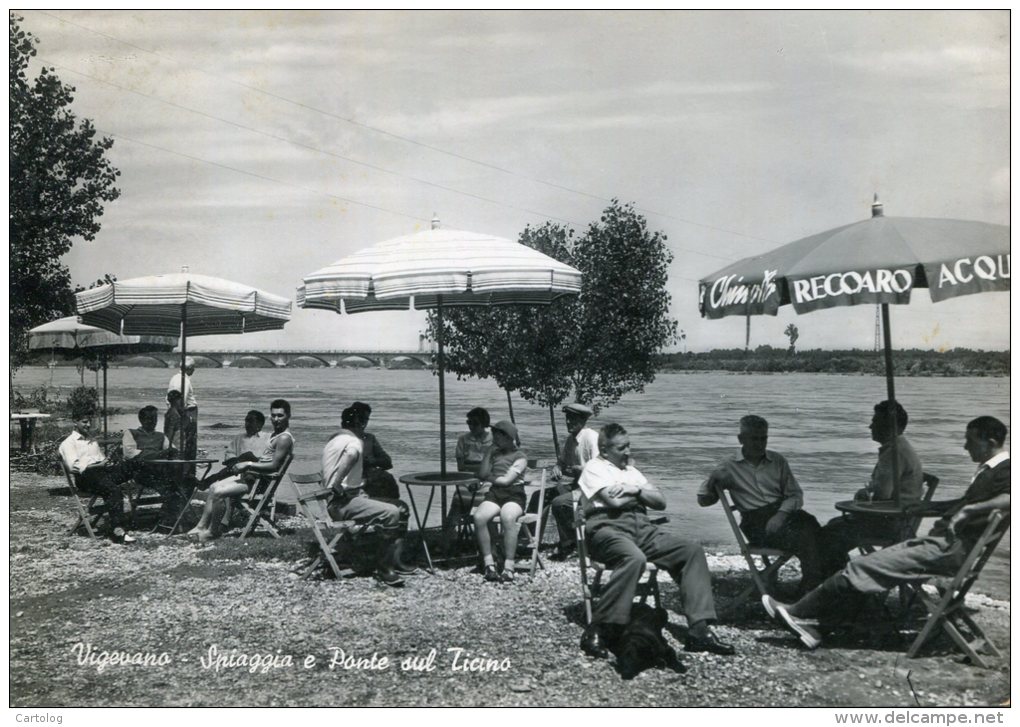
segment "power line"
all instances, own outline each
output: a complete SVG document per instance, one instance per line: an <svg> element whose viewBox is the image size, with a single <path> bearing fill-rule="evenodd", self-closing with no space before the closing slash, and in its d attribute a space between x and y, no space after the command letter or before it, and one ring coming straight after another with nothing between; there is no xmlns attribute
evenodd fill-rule
<svg viewBox="0 0 1020 727"><path fill-rule="evenodd" d="M514 171L510 169L394 133L272 92L246 83L212 73L204 69L186 64L176 59L95 29L37 9L36 12L72 26L79 28L181 66L237 86L369 131L521 179L603 202L612 202L609 198ZM719 227L643 207L634 207L639 211L698 227L748 239L777 244L776 241ZM688 252L707 255L699 251L688 249ZM738 258L724 257L719 259L734 260Z"/></svg>
<svg viewBox="0 0 1020 727"><path fill-rule="evenodd" d="M402 173L298 141L237 122L149 94L117 84L40 57L40 60L62 70L106 85L121 91L156 101L163 104L219 122L224 123L242 130L310 151L328 156L383 173L409 180L446 191L532 215L573 225L580 226L578 222L517 206Z"/></svg>
<svg viewBox="0 0 1020 727"><path fill-rule="evenodd" d="M105 135L178 156L197 162L206 164L262 180L331 198L339 201L364 207L413 220L427 223L427 219L418 216L400 212L379 206L336 195L306 186L283 181L272 177L234 167L136 139L98 127L95 129Z"/></svg>

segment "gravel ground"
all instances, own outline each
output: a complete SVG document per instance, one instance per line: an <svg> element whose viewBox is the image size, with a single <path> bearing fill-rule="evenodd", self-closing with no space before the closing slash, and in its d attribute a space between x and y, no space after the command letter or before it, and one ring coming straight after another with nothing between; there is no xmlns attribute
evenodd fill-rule
<svg viewBox="0 0 1020 727"><path fill-rule="evenodd" d="M622 681L609 662L589 659L580 652L579 591L576 561L547 564L533 579L522 573L514 585L489 585L469 567L410 577L404 589L390 589L369 578L297 581L290 571L305 556L311 536L298 517L290 522L299 530L281 540L225 538L204 547L181 538L141 533L136 545L122 546L65 533L73 519L70 498L59 493L61 479L13 472L11 485L10 578L10 706L587 706L933 706L1001 704L1010 697L1009 603L975 595L976 618L1005 653L989 670L963 664L946 639L937 642L912 661L903 656L912 634L899 632L880 608L862 615L855 628L810 653L766 618L755 602L723 618L716 631L738 648L735 658L682 653L687 675L651 669L630 682ZM732 554L709 553L718 605L723 613L748 582L745 566ZM685 625L676 588L667 577L662 585L664 604L671 613L666 637L681 654ZM120 652L145 663L109 664L110 655ZM798 575L792 567L784 572L784 585L794 584Z"/></svg>

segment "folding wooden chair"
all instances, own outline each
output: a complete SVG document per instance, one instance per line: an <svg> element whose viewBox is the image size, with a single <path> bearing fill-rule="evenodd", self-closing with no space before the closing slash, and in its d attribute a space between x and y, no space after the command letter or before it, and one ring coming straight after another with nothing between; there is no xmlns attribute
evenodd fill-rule
<svg viewBox="0 0 1020 727"><path fill-rule="evenodd" d="M301 580L310 577L323 562L327 563L337 579L343 578L345 571L349 573L352 569L342 569L333 553L342 539L349 538L354 539L358 536L376 532L375 528L358 524L354 521L334 521L328 512L327 503L334 492L329 488L322 488L322 480L319 472L310 474L291 474L290 478L297 494L297 507L311 527L313 535L319 547L319 552L300 576Z"/></svg>
<svg viewBox="0 0 1020 727"><path fill-rule="evenodd" d="M526 512L517 519L517 523L523 528L534 525L534 533L529 529L530 538L529 545L532 550L532 554L529 574L533 576L537 567L543 567L539 555L539 551L545 526L544 509L545 486L547 470L543 469L530 469L525 472L526 487L538 487L539 495L537 513L530 513Z"/></svg>
<svg viewBox="0 0 1020 727"><path fill-rule="evenodd" d="M735 610L757 590L760 595L771 595L778 579L779 570L793 557L793 553L780 549L749 544L734 515L734 506L727 490L717 485L716 489L720 503L736 539L741 553L747 563L753 583L739 594L729 607ZM760 569L755 561L755 556L761 559L762 565Z"/></svg>
<svg viewBox="0 0 1020 727"><path fill-rule="evenodd" d="M586 523L583 506L575 499L574 506L574 521L577 544L581 587L585 610L586 624L591 624L593 603L601 594L602 578L607 569L604 565L593 560L589 555L586 537ZM655 608L661 608L661 598L657 579L658 569L654 563L646 562L644 574L638 584L636 594L641 604L645 604L651 595ZM668 523L668 518L664 516L651 519L652 524ZM589 582L588 569L594 570L594 576Z"/></svg>
<svg viewBox="0 0 1020 727"><path fill-rule="evenodd" d="M915 537L923 517L919 515L905 522L899 537L871 538L863 538L858 544L858 549L862 555L874 552L877 548L886 547L910 538ZM926 505L931 502L940 480L937 476L924 472L923 479L924 491L921 502Z"/></svg>
<svg viewBox="0 0 1020 727"><path fill-rule="evenodd" d="M965 597L1009 527L1009 511L993 513L981 536L970 550L964 562L951 580L935 577L934 582L938 598L924 591L922 584L914 583L907 584L913 595L923 604L929 615L921 630L907 651L907 658L914 658L922 646L940 629L948 634L959 649L965 653L973 663L985 668L989 667L989 661L980 652L985 651L999 657L1001 653L965 610Z"/></svg>
<svg viewBox="0 0 1020 727"><path fill-rule="evenodd" d="M105 505L101 506L96 504L99 494L91 494L86 504L83 504L84 494L80 493L75 484L73 475L67 467L62 458L58 457L63 472L66 478L77 512L77 518L73 526L69 529L68 534L74 534L83 523L89 536L93 538L97 538L95 531L100 521L104 516L108 516L108 510Z"/></svg>
<svg viewBox="0 0 1020 727"><path fill-rule="evenodd" d="M261 525L275 538L280 538L278 527L275 522L275 493L287 471L292 461L292 456L288 455L277 472L261 475L246 495L241 498L240 506L244 512L248 514L248 519L239 536L241 540L253 533L256 528Z"/></svg>

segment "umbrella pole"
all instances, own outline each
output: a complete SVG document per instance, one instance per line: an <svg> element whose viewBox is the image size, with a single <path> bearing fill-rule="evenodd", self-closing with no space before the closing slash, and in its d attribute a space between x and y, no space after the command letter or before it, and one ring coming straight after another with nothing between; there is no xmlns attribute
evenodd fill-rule
<svg viewBox="0 0 1020 727"><path fill-rule="evenodd" d="M107 394L107 358L105 354L101 354L101 358L103 375L103 429L104 439L108 438L108 417Z"/></svg>
<svg viewBox="0 0 1020 727"><path fill-rule="evenodd" d="M892 457L893 493L897 509L902 509L902 504L900 488L900 478L897 446L898 433L897 429L895 405L894 371L893 366L889 307L887 303L882 303L881 308L887 390L887 397L891 404L888 413L892 435L891 445Z"/></svg>
<svg viewBox="0 0 1020 727"><path fill-rule="evenodd" d="M184 412L186 412L186 399L185 401L186 383L185 365L186 359L186 346L187 312L186 303L181 304L181 350L180 381L182 400L181 428L180 437L181 448L180 449L181 457L184 458L186 453L185 438L186 438Z"/></svg>
<svg viewBox="0 0 1020 727"><path fill-rule="evenodd" d="M441 477L444 481L446 477L446 446L445 407L444 360L443 321L442 295L437 295L437 360L439 375L440 430L441 472ZM441 487L441 519L445 527L447 508L446 487Z"/></svg>

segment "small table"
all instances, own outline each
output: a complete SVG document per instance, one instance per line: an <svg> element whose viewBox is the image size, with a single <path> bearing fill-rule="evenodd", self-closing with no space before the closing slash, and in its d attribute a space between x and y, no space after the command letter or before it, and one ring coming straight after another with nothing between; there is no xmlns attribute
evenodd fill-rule
<svg viewBox="0 0 1020 727"><path fill-rule="evenodd" d="M445 476L439 472L428 472L403 475L399 479L405 486L426 555L430 572L434 572L433 562L429 552L424 532L427 524L429 512L434 499L436 488L440 488L441 496L441 526L445 532L447 524L447 505L446 487L470 486L479 483L479 479L474 474L467 472L448 472ZM429 497L424 509L424 517L420 516L413 494L413 487L430 487Z"/></svg>
<svg viewBox="0 0 1020 727"><path fill-rule="evenodd" d="M209 473L213 465L220 460L204 458L202 459L154 459L144 460L145 464L165 466L180 465L188 466L195 465L205 465L206 468L201 479L204 479ZM189 494L185 504L174 523L170 528L167 534L171 535L175 533L182 517L197 489L197 483ZM183 485L184 474L186 470L185 467L180 467L178 476L179 484ZM167 526L164 525L157 525L152 532L155 532Z"/></svg>
<svg viewBox="0 0 1020 727"><path fill-rule="evenodd" d="M914 533L908 531L912 520L942 514L937 510L930 508L912 508L897 507L895 501L886 500L876 501L867 501L848 500L835 502L835 508L846 515L886 519L894 519L899 521L905 537L911 537Z"/></svg>
<svg viewBox="0 0 1020 727"><path fill-rule="evenodd" d="M10 414L11 421L18 421L20 425L20 451L23 453L30 451L34 454L36 451L34 440L34 431L36 420L50 418L49 414L38 412L16 412Z"/></svg>

